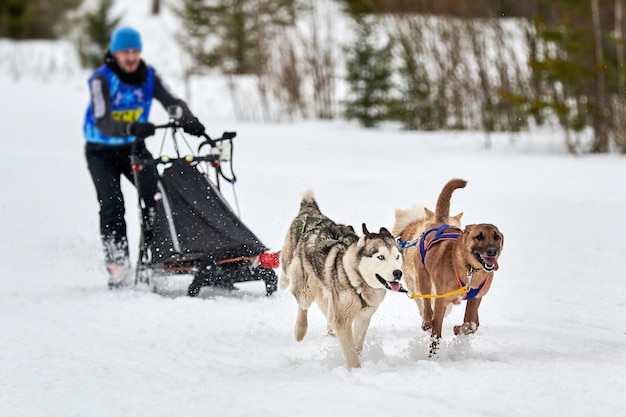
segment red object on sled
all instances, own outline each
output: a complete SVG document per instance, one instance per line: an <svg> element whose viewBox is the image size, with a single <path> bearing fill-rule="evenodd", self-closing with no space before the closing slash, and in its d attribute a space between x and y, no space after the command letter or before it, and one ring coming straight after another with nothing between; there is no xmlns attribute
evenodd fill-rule
<svg viewBox="0 0 626 417"><path fill-rule="evenodd" d="M265 268L269 268L274 269L278 268L280 264L280 252L275 252L271 253L267 252L259 255L259 265Z"/></svg>

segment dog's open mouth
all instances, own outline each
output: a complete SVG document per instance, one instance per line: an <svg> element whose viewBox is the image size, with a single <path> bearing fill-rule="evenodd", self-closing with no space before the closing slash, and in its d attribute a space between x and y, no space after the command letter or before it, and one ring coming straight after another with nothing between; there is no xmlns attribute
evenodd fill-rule
<svg viewBox="0 0 626 417"><path fill-rule="evenodd" d="M482 266L485 271L489 272L493 271L497 271L499 268L497 257L490 257L484 256L477 252L474 252L475 257Z"/></svg>
<svg viewBox="0 0 626 417"><path fill-rule="evenodd" d="M378 279L380 283L384 285L386 289L396 292L401 291L402 287L401 283L397 281L388 281L384 279L384 278L377 274L376 273L376 278Z"/></svg>

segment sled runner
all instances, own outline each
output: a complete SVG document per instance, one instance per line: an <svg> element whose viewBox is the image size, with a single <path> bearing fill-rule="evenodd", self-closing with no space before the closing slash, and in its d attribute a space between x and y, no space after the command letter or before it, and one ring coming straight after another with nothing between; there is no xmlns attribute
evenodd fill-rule
<svg viewBox="0 0 626 417"><path fill-rule="evenodd" d="M132 154L131 160L135 174L149 164L156 164L159 174L155 212L148 212L140 198L141 227L139 250L135 283L145 283L154 286L156 280L165 276L180 274L193 275L193 279L187 290L187 296L197 296L203 286L213 286L232 290L235 283L260 280L265 282L266 295L270 295L277 289L277 278L273 268L278 267L278 253L268 253L267 249L248 227L239 219L221 193L221 180L234 185L236 179L232 167L233 140L236 132L224 132L221 138L212 139L204 133L203 140L194 152L178 121L180 114L177 108L168 109L170 116L168 123L157 127L164 130L160 153L151 160L142 160ZM173 147L176 157L163 156L164 145L168 140ZM187 147L190 153L182 155L181 146ZM229 176L224 171L225 167L229 167ZM139 181L138 175L134 174L135 183Z"/></svg>

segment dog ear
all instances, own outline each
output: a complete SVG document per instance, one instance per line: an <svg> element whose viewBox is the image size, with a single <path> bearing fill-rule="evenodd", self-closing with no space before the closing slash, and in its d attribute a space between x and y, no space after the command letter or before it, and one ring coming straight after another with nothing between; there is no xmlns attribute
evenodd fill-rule
<svg viewBox="0 0 626 417"><path fill-rule="evenodd" d="M424 206L424 210L426 217L426 219L430 219L434 218L435 214L434 212L429 209L425 207Z"/></svg>
<svg viewBox="0 0 626 417"><path fill-rule="evenodd" d="M389 235L387 236L393 237L393 236L386 227L381 227L379 233L380 234Z"/></svg>
<svg viewBox="0 0 626 417"><path fill-rule="evenodd" d="M367 228L365 222L364 224L363 222L362 227L363 234L369 234L369 232Z"/></svg>

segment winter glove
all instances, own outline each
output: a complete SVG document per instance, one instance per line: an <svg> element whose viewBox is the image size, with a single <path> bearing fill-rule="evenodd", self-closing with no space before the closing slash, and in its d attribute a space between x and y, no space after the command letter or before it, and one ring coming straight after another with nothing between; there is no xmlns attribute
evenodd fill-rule
<svg viewBox="0 0 626 417"><path fill-rule="evenodd" d="M130 134L141 138L145 138L154 135L156 128L154 124L149 122L135 122L130 124L128 129Z"/></svg>
<svg viewBox="0 0 626 417"><path fill-rule="evenodd" d="M194 117L183 123L183 130L187 133L196 136L202 136L205 132L205 128L203 124L201 124L197 118Z"/></svg>

